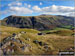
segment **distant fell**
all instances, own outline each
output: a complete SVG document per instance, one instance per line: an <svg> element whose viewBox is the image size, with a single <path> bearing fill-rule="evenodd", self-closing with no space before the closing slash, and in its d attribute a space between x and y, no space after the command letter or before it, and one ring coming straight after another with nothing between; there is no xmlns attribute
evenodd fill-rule
<svg viewBox="0 0 75 56"><path fill-rule="evenodd" d="M48 30L53 29L57 27L69 26L73 26L74 24L74 17L61 16L57 15L59 16L47 15L46 15L42 14L44 15L34 16L21 16L11 15L7 17L2 20L1 21L1 25L14 27L21 28L28 28L40 30Z"/></svg>

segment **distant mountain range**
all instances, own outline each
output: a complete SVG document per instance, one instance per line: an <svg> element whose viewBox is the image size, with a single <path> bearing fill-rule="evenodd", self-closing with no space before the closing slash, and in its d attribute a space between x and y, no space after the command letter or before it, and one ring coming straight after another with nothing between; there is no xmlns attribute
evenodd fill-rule
<svg viewBox="0 0 75 56"><path fill-rule="evenodd" d="M2 20L1 21L1 25L9 26L13 27L24 28L30 28L40 30L48 30L53 29L57 27L69 26L73 26L74 24L74 17L70 17L58 15L56 16L50 15L46 15L32 16L18 16L12 15L10 16L9 16L5 18Z"/></svg>

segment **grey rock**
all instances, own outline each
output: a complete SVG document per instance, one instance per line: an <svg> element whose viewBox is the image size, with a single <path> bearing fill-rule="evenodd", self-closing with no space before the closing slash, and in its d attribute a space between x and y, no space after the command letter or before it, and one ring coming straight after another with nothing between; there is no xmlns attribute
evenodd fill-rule
<svg viewBox="0 0 75 56"><path fill-rule="evenodd" d="M19 32L23 34L25 33L27 33L23 31Z"/></svg>
<svg viewBox="0 0 75 56"><path fill-rule="evenodd" d="M24 39L30 41L30 38L29 38Z"/></svg>
<svg viewBox="0 0 75 56"><path fill-rule="evenodd" d="M43 33L42 32L38 33L38 35L45 35L47 33Z"/></svg>
<svg viewBox="0 0 75 56"><path fill-rule="evenodd" d="M13 32L12 37L15 37L16 35L16 33L14 33Z"/></svg>
<svg viewBox="0 0 75 56"><path fill-rule="evenodd" d="M38 44L40 42L38 40L34 40L33 43Z"/></svg>

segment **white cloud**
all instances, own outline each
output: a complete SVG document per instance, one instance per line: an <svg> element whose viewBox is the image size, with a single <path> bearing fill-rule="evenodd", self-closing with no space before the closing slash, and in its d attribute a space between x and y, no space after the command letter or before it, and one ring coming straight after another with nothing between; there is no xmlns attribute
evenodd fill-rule
<svg viewBox="0 0 75 56"><path fill-rule="evenodd" d="M32 7L31 5L26 3L22 4L21 2L15 2L8 4L8 8L1 12L5 14L8 13L13 14L17 13L15 14L22 14L20 15L25 14L35 13L36 11L36 13L45 14L49 14L62 15L72 16L73 15L74 17L73 11L74 13L74 7L64 6L58 6L56 5L48 6L40 8L40 7L36 5ZM40 1L40 5L42 5L42 3ZM31 8L32 8L32 9L31 10Z"/></svg>
<svg viewBox="0 0 75 56"><path fill-rule="evenodd" d="M30 4L24 3L24 6L30 8L32 6Z"/></svg>
<svg viewBox="0 0 75 56"><path fill-rule="evenodd" d="M28 5L28 8L32 7L30 6L32 5Z"/></svg>
<svg viewBox="0 0 75 56"><path fill-rule="evenodd" d="M25 3L23 4L19 2L13 2L8 4L8 8L6 10L2 11L2 14L13 14L17 15L30 14L34 12L30 9L28 9L32 6ZM25 5L25 6L24 7L24 5Z"/></svg>
<svg viewBox="0 0 75 56"><path fill-rule="evenodd" d="M42 8L43 11L50 12L59 12L63 13L72 12L74 11L74 8L73 7L61 6L52 5L52 6Z"/></svg>
<svg viewBox="0 0 75 56"><path fill-rule="evenodd" d="M8 8L11 10L12 13L12 11L17 13L18 14L29 14L33 12L33 11L27 8L23 7L12 7Z"/></svg>
<svg viewBox="0 0 75 56"><path fill-rule="evenodd" d="M8 6L22 6L22 3L18 2L12 2L14 3L9 3Z"/></svg>
<svg viewBox="0 0 75 56"><path fill-rule="evenodd" d="M41 5L42 5L41 1L40 4Z"/></svg>
<svg viewBox="0 0 75 56"><path fill-rule="evenodd" d="M50 6L41 8L37 6L34 6L33 9L34 11L38 12L42 13L41 12L45 14L49 14L62 15L73 14L74 10L74 7L63 6L59 6L54 5Z"/></svg>
<svg viewBox="0 0 75 56"><path fill-rule="evenodd" d="M38 12L42 11L41 10L41 7L40 9L37 5L32 7L33 11Z"/></svg>
<svg viewBox="0 0 75 56"><path fill-rule="evenodd" d="M71 13L67 13L66 16L74 16L75 18L75 12L69 12Z"/></svg>

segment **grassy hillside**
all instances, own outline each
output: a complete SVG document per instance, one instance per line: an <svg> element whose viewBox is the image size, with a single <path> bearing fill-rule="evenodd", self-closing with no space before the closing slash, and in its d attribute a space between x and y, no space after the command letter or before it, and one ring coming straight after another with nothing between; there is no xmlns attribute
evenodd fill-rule
<svg viewBox="0 0 75 56"><path fill-rule="evenodd" d="M1 25L10 26L20 28L27 28L31 29L44 30L48 30L53 29L58 27L61 28L67 28L71 29L75 27L73 27L74 25L74 17L60 16L54 16L50 15L42 16L44 15L36 16L18 16L13 15L9 16L5 18L2 20L1 21Z"/></svg>
<svg viewBox="0 0 75 56"><path fill-rule="evenodd" d="M2 33L1 33L0 37L1 35L0 39L1 37L0 44L4 39L5 38L9 37L7 36L12 36L13 33L17 34L21 34L20 37L16 38L17 39L21 40L21 42L22 40L25 45L28 44L29 45L24 51L20 48L17 47L22 47L23 45L23 44L15 42L16 41L10 41L16 46L12 48L16 51L13 53L12 52L13 55L18 54L18 55L21 54L33 54L31 55L40 54L58 54L60 50L61 51L75 51L73 50L74 46L73 48L74 44L74 38L72 34L73 34L73 31L68 29L58 29L46 31L44 31L42 32L46 34L38 35L39 32L40 34L40 31L32 29L27 29L25 28L23 29L12 27L1 26L0 28ZM27 32L25 33L19 33L21 32ZM11 47L11 45L10 45L6 47Z"/></svg>

